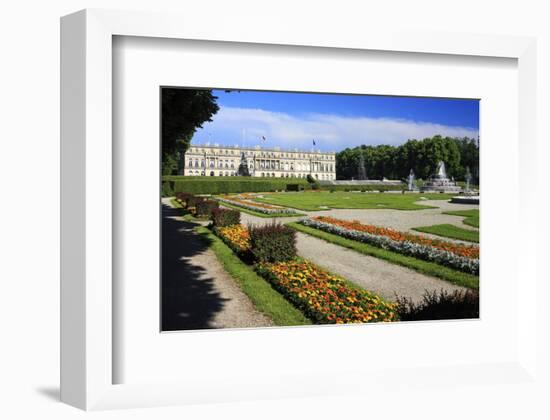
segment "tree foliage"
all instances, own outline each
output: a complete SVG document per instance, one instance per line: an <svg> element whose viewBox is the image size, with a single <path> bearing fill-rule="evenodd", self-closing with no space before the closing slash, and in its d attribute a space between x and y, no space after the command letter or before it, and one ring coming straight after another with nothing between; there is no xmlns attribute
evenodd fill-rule
<svg viewBox="0 0 550 420"><path fill-rule="evenodd" d="M177 172L181 174L181 168L182 156L188 148L192 138L197 128L201 128L205 122L212 121L211 117L218 112L219 107L216 103L217 97L213 95L211 90L199 89L162 88L162 140L163 174L172 174L177 167Z"/></svg>
<svg viewBox="0 0 550 420"><path fill-rule="evenodd" d="M410 140L400 146L381 145L375 146L367 146L363 145L353 148L347 148L336 154L336 171L337 179L357 179L358 173L363 165L366 170L366 174L369 179L405 179L412 168L417 178L426 179L436 171L437 163L441 160L445 162L448 175L458 180L463 180L465 176L467 167L469 167L473 177L472 181L477 184L479 180L479 149L477 140L468 138L460 138L443 137L439 135L421 140Z"/></svg>

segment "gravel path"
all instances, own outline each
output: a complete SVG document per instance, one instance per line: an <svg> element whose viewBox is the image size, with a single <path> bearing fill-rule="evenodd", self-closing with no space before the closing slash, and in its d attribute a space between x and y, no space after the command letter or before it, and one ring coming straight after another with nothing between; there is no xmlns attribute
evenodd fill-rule
<svg viewBox="0 0 550 420"><path fill-rule="evenodd" d="M425 290L439 290L443 289L451 292L455 290L466 290L466 289L437 278L422 274L408 268L393 264L384 260L362 254L302 233L298 232L297 237L297 246L299 255L310 260L334 273L338 274L360 286L389 300L395 300L395 294L411 298L415 303L420 301Z"/></svg>
<svg viewBox="0 0 550 420"><path fill-rule="evenodd" d="M182 212L171 207L168 200L163 199L162 248L162 326L164 331L218 328L266 327L274 325L270 319L258 311L219 262L216 256L192 230L197 225L183 221L178 215Z"/></svg>
<svg viewBox="0 0 550 420"><path fill-rule="evenodd" d="M411 298L414 302L419 302L425 290L439 290L443 289L449 292L466 289L438 278L422 274L410 269L333 244L300 232L297 232L297 244L298 254L370 291L376 293L389 300L395 300L395 294ZM350 210L337 209L324 212L313 212L309 214L329 214L335 217L352 220L360 220L365 223L371 223L403 230L409 230L406 226L414 227L447 222L435 222L441 209L418 210L412 211L388 210ZM274 220L284 223L297 220L301 218L262 218L241 212L241 223L246 224L261 224L270 223ZM445 211L454 209L455 204L446 203L452 206L445 206ZM462 217L442 215L450 218L462 220ZM472 206L465 206L458 209L472 208ZM427 223L419 222L420 218ZM423 212L428 214L420 216ZM441 204L436 201L432 203Z"/></svg>
<svg viewBox="0 0 550 420"><path fill-rule="evenodd" d="M451 203L444 200L424 200L416 203L437 207L432 209L416 210L370 209L332 209L324 211L306 212L301 212L309 216L329 216L346 220L357 220L362 223L388 227L402 231L407 231L416 234L421 234L413 230L413 228L418 227L430 226L440 224L451 224L467 230L478 230L475 228L463 223L464 217L444 214L443 212L460 210L479 209L479 205L467 205ZM252 223L262 224L271 222L273 218L260 218L241 212L242 218L247 223L249 219ZM459 243L471 244L471 242L462 241L450 238L443 238L432 234L422 233L422 235ZM286 217L284 218L274 218L282 223L299 220L304 217Z"/></svg>

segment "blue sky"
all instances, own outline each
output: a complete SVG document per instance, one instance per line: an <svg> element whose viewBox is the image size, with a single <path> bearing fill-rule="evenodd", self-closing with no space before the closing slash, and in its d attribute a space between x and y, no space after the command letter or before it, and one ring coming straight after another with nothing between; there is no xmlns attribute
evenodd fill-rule
<svg viewBox="0 0 550 420"><path fill-rule="evenodd" d="M220 109L211 122L206 124L194 134L193 143L218 143L222 145L237 145L291 148L309 150L313 147L312 140L316 142L315 149L326 151L337 151L362 144L371 145L385 144L398 145L412 138L420 139L438 134L461 137L477 137L479 130L479 100L378 96L247 91L233 91L228 93L222 90L214 90Z"/></svg>

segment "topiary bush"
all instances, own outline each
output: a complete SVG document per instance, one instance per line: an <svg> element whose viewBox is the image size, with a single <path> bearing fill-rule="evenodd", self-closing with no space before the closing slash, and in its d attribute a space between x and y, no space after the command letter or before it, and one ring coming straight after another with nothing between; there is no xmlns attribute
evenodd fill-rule
<svg viewBox="0 0 550 420"><path fill-rule="evenodd" d="M164 182L162 182L162 189L161 193L162 197L170 197L174 196L174 182L166 181Z"/></svg>
<svg viewBox="0 0 550 420"><path fill-rule="evenodd" d="M321 186L319 182L318 181L314 181L316 182L310 184L311 189L314 190L320 190L321 188Z"/></svg>
<svg viewBox="0 0 550 420"><path fill-rule="evenodd" d="M440 291L426 291L423 296L423 300L419 303L415 303L410 299L402 297L396 297L397 309L400 319L404 321L429 320L458 319L479 318L479 293L476 291L455 291L452 293L442 290Z"/></svg>
<svg viewBox="0 0 550 420"><path fill-rule="evenodd" d="M188 209L192 208L196 208L197 204L205 200L205 198L204 197L192 196L186 200L186 205L184 206Z"/></svg>
<svg viewBox="0 0 550 420"><path fill-rule="evenodd" d="M229 226L236 225L240 224L240 211L236 210L221 208L214 208L211 213L211 217L214 227L224 227Z"/></svg>
<svg viewBox="0 0 550 420"><path fill-rule="evenodd" d="M304 189L304 185L295 183L296 184L287 184L286 187L286 191L296 191L296 192L305 190Z"/></svg>
<svg viewBox="0 0 550 420"><path fill-rule="evenodd" d="M263 263L271 263L287 261L294 259L297 255L296 246L296 234L295 230L279 223L274 222L263 226L249 226L251 249L256 261Z"/></svg>
<svg viewBox="0 0 550 420"><path fill-rule="evenodd" d="M204 200L196 203L195 208L195 215L199 217L206 217L210 218L213 210L219 208L219 204L217 201L211 200Z"/></svg>

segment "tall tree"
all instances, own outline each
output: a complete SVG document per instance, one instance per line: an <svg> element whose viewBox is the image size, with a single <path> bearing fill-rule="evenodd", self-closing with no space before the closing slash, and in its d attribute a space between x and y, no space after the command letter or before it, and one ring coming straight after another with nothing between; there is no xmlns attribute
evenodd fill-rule
<svg viewBox="0 0 550 420"><path fill-rule="evenodd" d="M368 178L373 179L380 179L384 177L392 179L406 179L411 169L420 178L426 178L433 174L440 160L445 162L448 174L458 180L463 180L465 176L465 167L469 166L473 176L472 182L478 183L479 165L479 151L478 140L467 138L462 139L438 136L418 140L410 140L398 147L388 145L368 146L363 145L353 148L348 148L336 154L336 173L337 179L350 179L356 176L360 155L364 156L364 162L368 170Z"/></svg>
<svg viewBox="0 0 550 420"><path fill-rule="evenodd" d="M197 128L201 128L205 122L212 121L211 117L218 112L219 107L216 103L217 97L213 95L211 90L201 89L162 88L162 142L163 174L171 173L175 170L174 166L178 166L178 173L182 173L182 161L183 155L188 148L192 138Z"/></svg>

